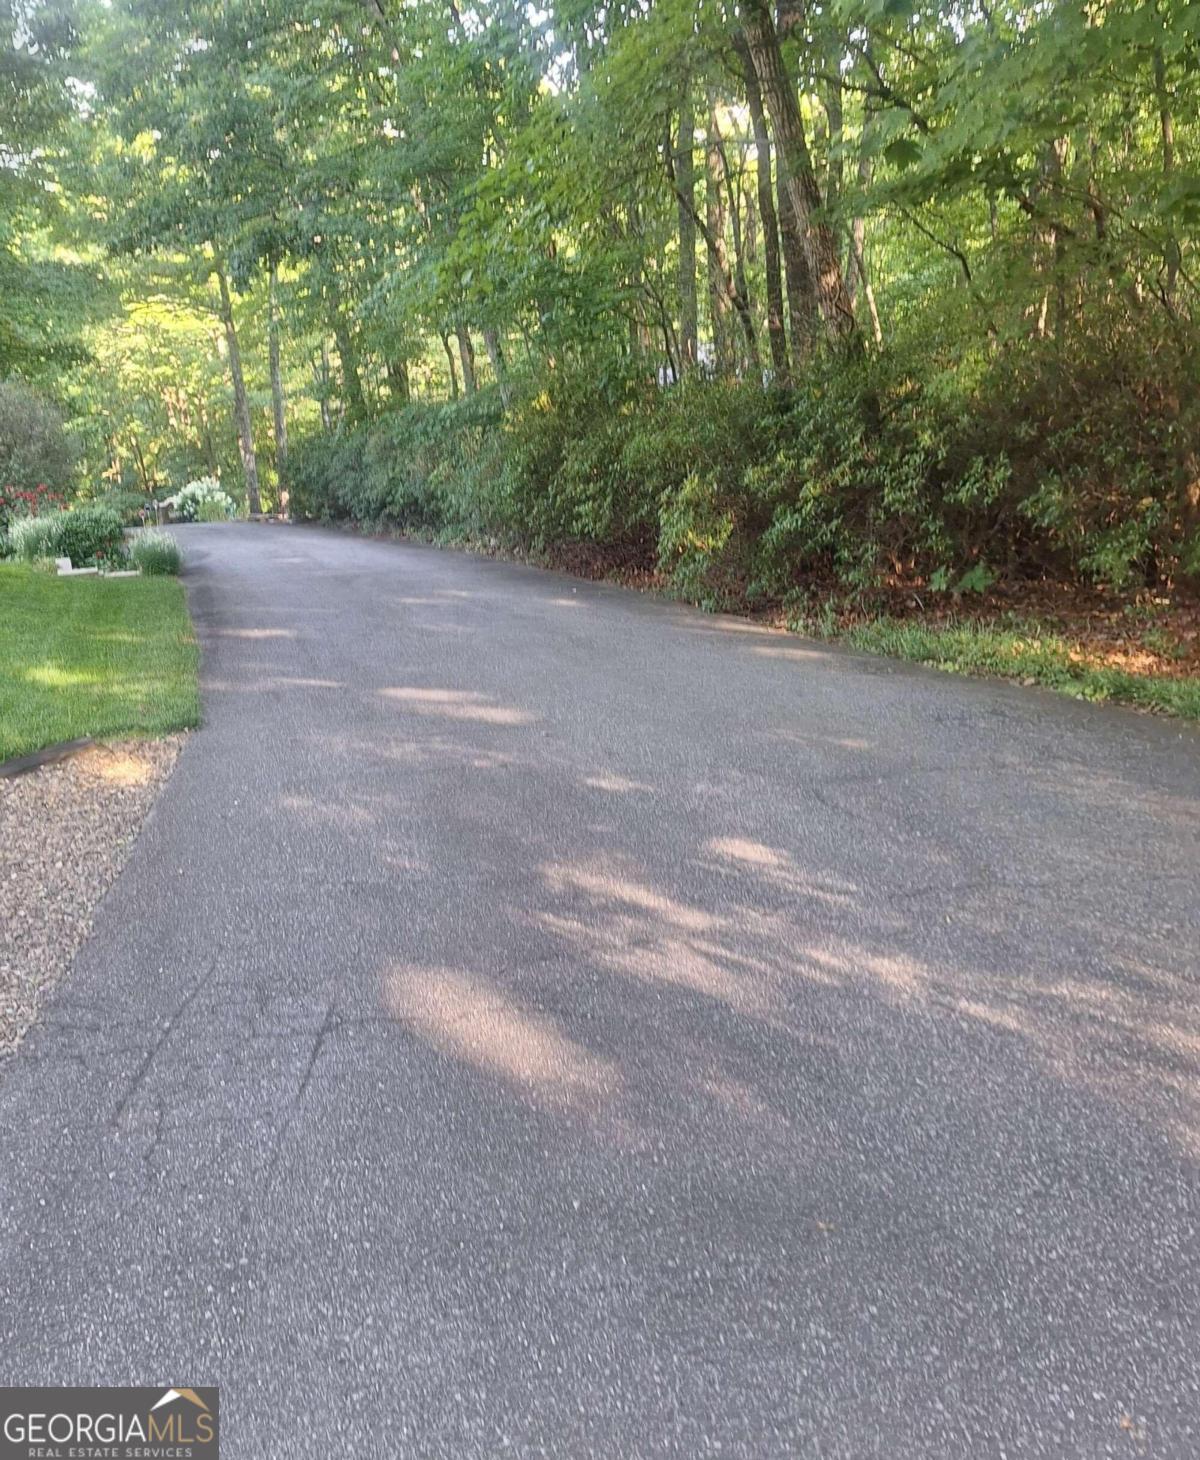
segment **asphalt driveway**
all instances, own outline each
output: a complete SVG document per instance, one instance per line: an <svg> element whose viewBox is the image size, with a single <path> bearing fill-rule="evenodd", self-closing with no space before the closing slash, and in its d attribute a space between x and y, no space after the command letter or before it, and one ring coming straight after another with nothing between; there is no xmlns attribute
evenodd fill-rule
<svg viewBox="0 0 1200 1460"><path fill-rule="evenodd" d="M314 530L232 525L183 529L190 598L204 653L205 727L192 739L68 979L17 1057L0 1066L0 1383L220 1384L225 1457L460 1456L1194 1456L1200 1449L1200 735L1180 725L874 660L529 569Z"/></svg>

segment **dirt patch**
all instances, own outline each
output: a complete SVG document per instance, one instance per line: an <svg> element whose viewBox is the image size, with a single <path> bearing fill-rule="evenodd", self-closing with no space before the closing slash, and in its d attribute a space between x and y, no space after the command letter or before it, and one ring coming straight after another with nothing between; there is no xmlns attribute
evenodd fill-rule
<svg viewBox="0 0 1200 1460"><path fill-rule="evenodd" d="M96 908L121 869L145 817L173 767L184 738L178 735L159 740L91 746L72 758L10 780L0 780L0 1055L16 1046L36 1016L43 996L66 970L88 933Z"/></svg>

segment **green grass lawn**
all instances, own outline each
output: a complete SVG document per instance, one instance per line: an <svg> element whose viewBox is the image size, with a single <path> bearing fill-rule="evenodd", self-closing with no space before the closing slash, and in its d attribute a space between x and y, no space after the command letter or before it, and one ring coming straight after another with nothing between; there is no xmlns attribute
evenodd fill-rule
<svg viewBox="0 0 1200 1460"><path fill-rule="evenodd" d="M153 735L196 725L199 719L198 655L182 587L176 579L153 577L107 580L100 578L62 579L25 565L0 564L0 762L53 743L89 736Z"/></svg>
<svg viewBox="0 0 1200 1460"><path fill-rule="evenodd" d="M950 625L931 625L885 618L851 627L837 636L856 648L915 661L945 670L1006 677L1039 684L1079 698L1128 704L1200 720L1200 678L1151 673L1135 673L1092 660L1068 639L1036 625L1003 626L966 622Z"/></svg>

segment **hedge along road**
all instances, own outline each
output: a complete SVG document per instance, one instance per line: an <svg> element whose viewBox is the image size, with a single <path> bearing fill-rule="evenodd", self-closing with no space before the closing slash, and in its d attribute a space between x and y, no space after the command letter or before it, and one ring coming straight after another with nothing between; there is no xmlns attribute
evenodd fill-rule
<svg viewBox="0 0 1200 1460"><path fill-rule="evenodd" d="M625 593L492 561L305 530L232 525L182 529L207 711L65 985L0 1081L0 1351L5 1383L219 1383L226 1455L583 1455L1195 1455L1200 1433L1198 908L1200 737L1188 727L839 652Z"/></svg>

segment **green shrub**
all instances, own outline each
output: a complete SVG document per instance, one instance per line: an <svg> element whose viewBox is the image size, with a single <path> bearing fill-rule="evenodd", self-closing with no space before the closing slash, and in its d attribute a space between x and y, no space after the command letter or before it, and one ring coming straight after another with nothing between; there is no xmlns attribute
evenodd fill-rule
<svg viewBox="0 0 1200 1460"><path fill-rule="evenodd" d="M169 534L154 528L145 528L134 535L128 552L133 563L146 575L176 575L181 571L182 555L178 544Z"/></svg>
<svg viewBox="0 0 1200 1460"><path fill-rule="evenodd" d="M291 444L288 464L290 509L296 517L324 521L348 517L361 523L370 520L366 502L360 505L352 494L362 477L366 427L300 438Z"/></svg>
<svg viewBox="0 0 1200 1460"><path fill-rule="evenodd" d="M72 483L78 464L78 452L65 427L62 415L55 406L19 381L0 381L0 484L28 490L43 485L65 490Z"/></svg>
<svg viewBox="0 0 1200 1460"><path fill-rule="evenodd" d="M15 556L25 560L67 557L75 568L100 563L111 565L124 558L124 530L119 514L109 506L92 505L73 510L19 520L11 525L9 537Z"/></svg>
<svg viewBox="0 0 1200 1460"><path fill-rule="evenodd" d="M119 514L108 506L91 506L60 514L55 556L68 557L76 568L96 562L113 563L124 556L124 528Z"/></svg>
<svg viewBox="0 0 1200 1460"><path fill-rule="evenodd" d="M108 507L117 512L125 526L138 526L148 519L152 521L154 517L155 502L153 497L142 492L119 489L110 490L92 498L91 505Z"/></svg>
<svg viewBox="0 0 1200 1460"><path fill-rule="evenodd" d="M912 582L931 592L984 593L998 577L1090 578L1125 590L1185 573L1200 577L1200 536L1186 506L1200 447L1200 407L1187 406L1162 383L1196 375L1180 347L1161 337L1134 338L1125 327L1075 342L1015 338L965 344L956 319L915 312L883 350L854 357L818 352L791 391L693 376L665 390L627 360L602 356L559 367L524 387L517 381L509 410L489 391L447 405L408 404L369 424L299 441L292 454L292 503L296 514L556 552L584 542L623 564L658 565L681 595L718 604L745 598L781 601L812 581L869 589L882 582Z"/></svg>
<svg viewBox="0 0 1200 1460"><path fill-rule="evenodd" d="M658 553L660 565L671 577L674 586L683 596L720 607L734 587L730 583L723 591L720 580L732 566L726 555L736 524L733 512L723 503L722 494L711 477L690 472L679 490L664 492L661 501Z"/></svg>
<svg viewBox="0 0 1200 1460"><path fill-rule="evenodd" d="M348 519L368 527L387 526L429 535L464 536L501 529L508 516L491 510L491 483L499 469L501 417L498 400L481 395L443 406L415 403L369 424L296 440L289 455L290 508L295 516L312 520Z"/></svg>
<svg viewBox="0 0 1200 1460"><path fill-rule="evenodd" d="M501 523L488 510L488 478L498 469L502 415L497 397L481 394L444 407L417 404L373 425L363 451L364 487L382 502L381 520L409 532L462 536L495 530Z"/></svg>
<svg viewBox="0 0 1200 1460"><path fill-rule="evenodd" d="M503 454L489 505L504 535L516 534L525 545L541 549L568 542L617 543L636 533L639 521L648 527L653 521L654 501L650 487L643 492L627 477L621 451L641 398L654 389L652 384L603 359L558 372L543 388L518 400L503 427Z"/></svg>

